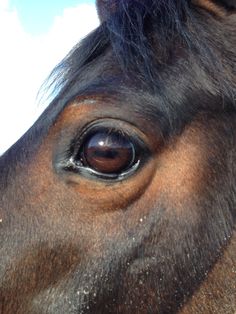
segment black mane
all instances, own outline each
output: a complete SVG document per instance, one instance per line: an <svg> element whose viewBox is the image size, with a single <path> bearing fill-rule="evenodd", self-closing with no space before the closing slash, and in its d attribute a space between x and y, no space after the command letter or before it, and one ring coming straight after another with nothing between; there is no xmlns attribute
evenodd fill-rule
<svg viewBox="0 0 236 314"><path fill-rule="evenodd" d="M236 87L233 78L235 59L234 51L236 42L234 31L225 21L222 29L222 22L207 13L196 8L189 0L151 0L143 1L137 0L131 1L123 0L118 2L116 11L107 20L73 48L70 52L53 71L47 84L53 87L55 91L63 92L78 79L80 71L93 62L108 49L112 48L114 56L126 76L134 77L151 90L157 90L161 81L160 73L169 68L184 53L185 63L185 71L191 72L191 61L196 62L201 70L208 75L214 86L211 93L225 98L229 98L231 103L235 101ZM190 61L187 65L186 57ZM206 20L205 14L209 15Z"/></svg>

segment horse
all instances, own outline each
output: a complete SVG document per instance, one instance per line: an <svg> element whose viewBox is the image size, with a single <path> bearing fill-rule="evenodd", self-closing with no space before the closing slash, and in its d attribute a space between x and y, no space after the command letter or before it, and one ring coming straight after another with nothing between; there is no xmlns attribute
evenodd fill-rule
<svg viewBox="0 0 236 314"><path fill-rule="evenodd" d="M184 314L234 314L236 310L236 123L236 55L235 48L236 0L98 0L96 4L101 23L98 27L73 48L53 71L47 83L54 97L50 105L21 139L8 150L0 159L0 314L104 314L108 313L167 314L177 313Z"/></svg>

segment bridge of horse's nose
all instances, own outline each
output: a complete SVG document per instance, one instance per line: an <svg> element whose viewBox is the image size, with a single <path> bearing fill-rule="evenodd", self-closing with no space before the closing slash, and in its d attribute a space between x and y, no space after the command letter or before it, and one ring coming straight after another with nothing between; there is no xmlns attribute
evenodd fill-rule
<svg viewBox="0 0 236 314"><path fill-rule="evenodd" d="M62 238L66 239L65 234L68 234L68 228L73 236L73 231L70 227L71 220L64 219L68 213L60 202L64 194L60 199L61 189L59 192L57 182L53 181L53 177L49 168L50 162L43 166L39 162L37 165L33 156L23 163L19 163L16 168L14 164L14 159L6 164L5 160L10 161L10 156L16 154L14 146L0 161L0 170L3 174L0 179L0 187L1 191L0 198L0 249L3 254L0 254L0 259L8 264L8 268L15 263L19 264L18 270L21 269L20 264L24 265L23 259L28 260L32 264L35 259L43 256L46 260L51 253L53 259L57 250L59 255L64 251ZM72 245L68 238L67 241L65 240L66 245ZM0 268L3 267L4 263L0 263ZM79 242L76 249L80 249ZM59 245L61 249L55 250ZM12 169L8 170L8 164ZM14 170L14 176L10 174ZM44 250L44 246L49 249ZM6 165L4 169L1 166ZM29 252L32 248L32 254ZM55 257L56 262L58 257Z"/></svg>
<svg viewBox="0 0 236 314"><path fill-rule="evenodd" d="M0 208L0 298L3 303L1 303L5 313L31 313L31 304L36 296L48 290L54 285L61 284L64 288L64 283L79 264L83 265L84 252L89 250L87 246L89 241L84 241L84 233L80 231L80 237L76 236L75 224L69 214L63 211L63 203L59 212L60 204L55 202L56 197L53 193L49 193L48 188L52 182L49 177L42 180L38 177L33 175L31 165L28 163L18 167L14 179L5 177L5 189L1 185ZM86 224L82 224L86 229ZM14 302L10 301L14 298Z"/></svg>

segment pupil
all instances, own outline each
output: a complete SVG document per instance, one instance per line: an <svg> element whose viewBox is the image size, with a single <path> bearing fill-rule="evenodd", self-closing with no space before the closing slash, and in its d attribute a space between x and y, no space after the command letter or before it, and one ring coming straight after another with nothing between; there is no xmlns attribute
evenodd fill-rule
<svg viewBox="0 0 236 314"><path fill-rule="evenodd" d="M98 150L94 150L93 157L96 158L108 158L113 159L117 157L119 157L119 152L115 150L111 151L113 150L107 151L109 150L100 150L96 149Z"/></svg>
<svg viewBox="0 0 236 314"><path fill-rule="evenodd" d="M94 133L88 137L83 146L82 157L82 161L85 165L98 172L108 174L117 174L121 173L129 168L133 164L135 157L135 153L134 146L131 140L126 136L117 131L110 132L105 130Z"/></svg>

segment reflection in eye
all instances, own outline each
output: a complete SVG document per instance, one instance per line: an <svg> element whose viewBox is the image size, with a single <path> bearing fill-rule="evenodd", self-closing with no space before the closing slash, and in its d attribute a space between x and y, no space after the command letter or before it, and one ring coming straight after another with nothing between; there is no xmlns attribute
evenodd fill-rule
<svg viewBox="0 0 236 314"><path fill-rule="evenodd" d="M105 174L119 174L127 170L132 167L135 160L135 148L134 144L131 139L127 136L116 130L112 130L107 128L95 131L91 133L87 136L82 144L82 146L76 159L80 159L81 163L85 166L97 172Z"/></svg>

